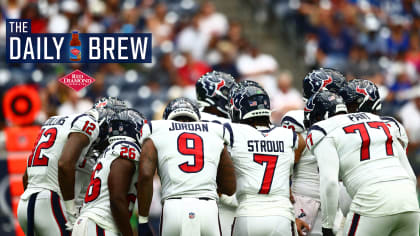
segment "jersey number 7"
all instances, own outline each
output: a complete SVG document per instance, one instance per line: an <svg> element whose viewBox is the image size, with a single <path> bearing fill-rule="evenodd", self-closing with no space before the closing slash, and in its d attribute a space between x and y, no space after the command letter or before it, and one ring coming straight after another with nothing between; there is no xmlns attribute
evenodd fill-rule
<svg viewBox="0 0 420 236"><path fill-rule="evenodd" d="M366 126L365 123L361 123L352 125L343 128L346 134L351 133L356 133L356 131L358 131L362 140L361 150L360 157L360 161L369 160L370 158L370 153L369 149L370 143L370 137ZM386 145L386 153L388 156L392 156L394 154L393 150L392 145L393 140L387 125L385 123L381 122L367 122L367 125L372 128L381 129L382 129L387 137Z"/></svg>
<svg viewBox="0 0 420 236"><path fill-rule="evenodd" d="M263 179L259 192L259 194L269 194L271 187L273 179L274 173L278 158L279 157L275 155L255 154L254 155L254 162L256 162L261 165L265 164L266 162L266 167L264 173Z"/></svg>

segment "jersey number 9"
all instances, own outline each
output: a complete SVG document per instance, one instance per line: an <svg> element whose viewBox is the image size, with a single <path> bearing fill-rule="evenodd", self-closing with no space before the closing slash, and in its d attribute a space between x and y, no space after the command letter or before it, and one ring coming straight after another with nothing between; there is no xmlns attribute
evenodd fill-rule
<svg viewBox="0 0 420 236"><path fill-rule="evenodd" d="M193 156L194 158L193 164L189 164L188 161L183 163L178 166L183 172L190 173L196 173L201 171L204 165L204 159L203 142L202 138L198 135L193 133L183 133L179 135L177 142L178 152L182 154L182 155Z"/></svg>

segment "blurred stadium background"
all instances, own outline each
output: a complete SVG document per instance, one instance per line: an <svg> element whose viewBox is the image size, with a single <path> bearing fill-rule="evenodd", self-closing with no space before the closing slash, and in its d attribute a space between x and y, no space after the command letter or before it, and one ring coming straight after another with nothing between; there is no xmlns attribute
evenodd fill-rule
<svg viewBox="0 0 420 236"><path fill-rule="evenodd" d="M373 80L380 88L383 105L383 114L397 117L407 129L410 141L408 154L416 175L420 175L420 2L415 0L222 0L209 1L187 0L77 0L1 0L0 15L0 99L2 106L0 118L0 235L23 235L15 219L19 195L24 191L20 180L26 165L26 159L33 146L40 124L52 115L63 115L84 111L91 107L93 101L102 96L116 96L126 100L150 119L160 119L162 110L169 100L179 96L195 97L194 82L204 73L215 69L232 74L237 80L250 79L260 82L267 90L271 98L274 123L278 123L287 110L304 108L301 96L301 82L308 71L320 67L330 67L340 70L349 78L360 78ZM151 32L153 36L153 63L144 64L6 64L5 59L5 18L17 18L32 19L32 33L68 33L75 29L85 33L118 33ZM77 93L58 82L59 78L75 69L79 69L97 80L93 84ZM155 225L159 224L160 207L158 191L152 209Z"/></svg>

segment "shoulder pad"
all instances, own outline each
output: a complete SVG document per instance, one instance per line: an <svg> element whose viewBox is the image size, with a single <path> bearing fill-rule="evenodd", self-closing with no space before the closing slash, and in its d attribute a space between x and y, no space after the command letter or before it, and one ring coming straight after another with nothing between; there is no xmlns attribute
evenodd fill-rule
<svg viewBox="0 0 420 236"><path fill-rule="evenodd" d="M305 141L307 146L308 150L312 151L312 150L327 134L327 132L321 127L315 124L309 130Z"/></svg>
<svg viewBox="0 0 420 236"><path fill-rule="evenodd" d="M111 144L111 152L113 156L135 161L139 161L141 151L137 144L134 143L129 141L118 141L116 142Z"/></svg>
<svg viewBox="0 0 420 236"><path fill-rule="evenodd" d="M85 134L91 141L95 140L98 136L99 132L99 126L95 119L91 116L85 113L79 115L74 118L71 124L71 129L70 127L71 132L79 132Z"/></svg>
<svg viewBox="0 0 420 236"><path fill-rule="evenodd" d="M304 118L304 114L303 110L294 110L287 112L283 117L281 122L281 126L285 128L291 129L295 131L296 132L301 133L305 131L304 125L303 122Z"/></svg>
<svg viewBox="0 0 420 236"><path fill-rule="evenodd" d="M153 130L152 121L149 121L143 125L140 131L141 135L141 137L139 141L140 143L140 145L142 145L144 141L145 140L152 134Z"/></svg>
<svg viewBox="0 0 420 236"><path fill-rule="evenodd" d="M223 126L223 137L226 145L233 147L234 141L234 137L232 127L230 123L225 123Z"/></svg>
<svg viewBox="0 0 420 236"><path fill-rule="evenodd" d="M380 119L387 123L390 128L395 130L396 131L395 133L397 136L398 140L400 140L403 144L406 149L408 145L408 137L405 129L402 124L395 119L395 118L388 116L381 116Z"/></svg>

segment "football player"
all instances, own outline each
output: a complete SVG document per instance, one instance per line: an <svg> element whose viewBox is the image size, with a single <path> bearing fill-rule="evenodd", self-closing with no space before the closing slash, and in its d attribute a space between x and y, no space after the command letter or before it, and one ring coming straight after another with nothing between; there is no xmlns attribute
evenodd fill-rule
<svg viewBox="0 0 420 236"><path fill-rule="evenodd" d="M360 112L369 112L375 114L380 113L382 107L381 100L378 87L372 82L368 80L354 79L340 89L339 95L343 97L344 101L345 102L349 113ZM408 137L404 128L395 118L387 116L381 116L381 118L388 121L387 123L393 128L397 130L397 134L399 134L398 139L405 149L407 148L408 144Z"/></svg>
<svg viewBox="0 0 420 236"><path fill-rule="evenodd" d="M338 203L338 180L342 179L345 186L352 199L352 201L344 229L345 235L417 235L419 231L419 209L416 192L416 179L405 155L402 147L397 140L398 135L395 129L390 129L386 121L374 114L363 112L348 114L346 106L340 96L327 91L316 94L308 100L310 104L309 121L310 128L305 144L316 157L320 174L321 199L323 235L333 235L332 229Z"/></svg>
<svg viewBox="0 0 420 236"><path fill-rule="evenodd" d="M221 124L231 121L229 117L228 108L229 110L229 103L228 99L230 91L237 86L234 79L231 75L221 72L215 71L207 73L200 77L196 84L196 91L197 101L200 106L201 121L215 122ZM221 194L219 200L218 207L219 205L219 214L222 232L223 235L231 235L231 229L236 210L238 205L235 194L228 196L224 194Z"/></svg>
<svg viewBox="0 0 420 236"><path fill-rule="evenodd" d="M94 104L93 108L99 113L98 127L99 125L99 132L98 137L90 148L87 154L79 158L80 150L78 149L79 145L85 145L88 141L86 136L81 133L70 133L69 135L58 162L58 176L59 184L65 207L68 221L67 225L70 230L80 211L88 184L89 184L92 170L98 156L106 147L106 136L108 132L108 124L107 119L111 117L114 112L128 108L127 107L126 102L117 98L109 97L100 99Z"/></svg>
<svg viewBox="0 0 420 236"><path fill-rule="evenodd" d="M200 122L200 113L197 106L190 100L185 98L177 98L168 104L163 115L163 120L151 122L143 128L144 141L142 143L142 152L140 157L138 186L139 232L143 231L145 224L148 220L149 211L153 193L153 177L157 169L162 185L162 200L163 204L161 226L161 235L220 235L220 227L218 217L218 192L231 196L236 190L236 181L233 166L226 146L230 141L222 125L211 122Z"/></svg>
<svg viewBox="0 0 420 236"><path fill-rule="evenodd" d="M306 75L303 81L303 97L307 100L314 94L324 90L327 90L334 93L338 93L341 88L347 84L346 78L341 73L337 71L332 69L328 69L320 68L321 69L314 70Z"/></svg>
<svg viewBox="0 0 420 236"><path fill-rule="evenodd" d="M26 235L70 235L71 225L67 229L68 217L64 214L66 210L63 206L63 200L58 181L58 163L61 154L65 151L74 156L74 159L81 161L82 157L87 153L88 149L94 142L97 139L100 125L98 124L99 114L96 109L92 109L85 113L66 116L55 116L48 119L42 126L32 152L27 161L27 168L23 177L23 182L25 190L20 199L17 212L19 223Z"/></svg>
<svg viewBox="0 0 420 236"><path fill-rule="evenodd" d="M109 144L102 155L98 159L91 176L90 182L85 195L84 202L80 215L77 219L73 228L73 235L84 236L96 235L101 236L115 236L119 235L128 236L132 236L133 234L130 224L130 219L132 210L136 201L137 189L138 162L140 157L140 152L139 141L141 136L141 132L145 119L143 115L133 109L128 109L116 112L109 122L108 136L107 140Z"/></svg>
<svg viewBox="0 0 420 236"><path fill-rule="evenodd" d="M237 197L239 204L233 226L233 235L296 235L295 221L292 205L289 198L289 177L294 163L298 160L300 153L304 147L304 142L301 136L296 134L293 130L280 127L273 127L270 122L270 99L263 88L251 85L236 88L231 99L231 115L233 123L224 125L229 132L231 141L229 147L237 178Z"/></svg>
<svg viewBox="0 0 420 236"><path fill-rule="evenodd" d="M228 99L229 93L232 88L237 86L234 79L231 75L221 72L217 71L213 71L207 73L200 77L196 84L196 95L197 101L200 107L201 121L209 121L213 122L220 123L230 122L228 108L229 110L229 103Z"/></svg>
<svg viewBox="0 0 420 236"><path fill-rule="evenodd" d="M305 148L300 158L299 162L295 165L292 176L292 190L293 198L295 202L293 206L295 215L296 218L306 223L310 229L309 232L306 232L308 236L321 236L322 234L321 215L320 210L319 176L317 163L315 157ZM307 131L304 126L304 110L293 110L286 113L283 117L280 125L285 128L291 129L297 133L302 135L302 137L306 139ZM300 235L304 234L297 221L297 229Z"/></svg>

